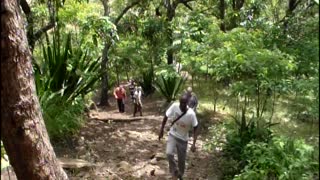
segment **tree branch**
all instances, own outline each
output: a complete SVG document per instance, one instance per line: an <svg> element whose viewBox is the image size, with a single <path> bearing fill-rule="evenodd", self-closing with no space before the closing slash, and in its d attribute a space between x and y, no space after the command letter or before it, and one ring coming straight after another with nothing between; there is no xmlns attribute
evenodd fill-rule
<svg viewBox="0 0 320 180"><path fill-rule="evenodd" d="M185 2L183 2L183 6L184 5L189 9L192 11L193 10L191 6L190 6Z"/></svg>
<svg viewBox="0 0 320 180"><path fill-rule="evenodd" d="M31 9L27 1L25 0L20 0L20 5L22 9L26 16L29 16L31 12Z"/></svg>
<svg viewBox="0 0 320 180"><path fill-rule="evenodd" d="M191 6L188 4L187 3L192 1L196 1L194 0L176 0L178 1L174 1L172 7L173 5L173 9L177 9L175 8L181 3L182 4L192 11L193 10Z"/></svg>
<svg viewBox="0 0 320 180"><path fill-rule="evenodd" d="M116 19L114 23L116 26L118 23L127 11L136 5L141 1L139 0L136 1L126 7L119 15Z"/></svg>
<svg viewBox="0 0 320 180"><path fill-rule="evenodd" d="M55 27L55 22L50 22L50 23L38 30L34 35L34 39L37 40L42 36L42 34L51 29L54 27Z"/></svg>

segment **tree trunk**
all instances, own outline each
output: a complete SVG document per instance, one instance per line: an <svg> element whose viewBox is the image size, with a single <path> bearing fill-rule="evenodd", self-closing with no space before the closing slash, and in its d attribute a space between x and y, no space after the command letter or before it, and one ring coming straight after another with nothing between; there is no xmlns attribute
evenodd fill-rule
<svg viewBox="0 0 320 180"><path fill-rule="evenodd" d="M169 0L167 3L167 14L166 12L167 20L167 29L168 27L167 32L168 32L167 36L168 34L169 45L169 49L167 51L167 64L173 64L173 51L171 47L173 44L173 32L170 26L170 24L172 21L175 15L175 8L177 8L173 6Z"/></svg>
<svg viewBox="0 0 320 180"><path fill-rule="evenodd" d="M289 28L289 19L293 16L294 12L294 10L297 8L298 4L302 1L296 0L288 0L288 9L286 11L286 15L285 15L283 24L284 28L284 33L286 33L286 32Z"/></svg>
<svg viewBox="0 0 320 180"><path fill-rule="evenodd" d="M109 61L108 56L109 49L111 46L110 44L106 43L105 43L102 55L101 70L103 72L101 86L101 93L99 106L110 106L108 97L108 93L109 87L108 89L109 83L109 79L107 67ZM109 4L109 0L101 0L102 3L104 8L104 16L109 16L110 11Z"/></svg>
<svg viewBox="0 0 320 180"><path fill-rule="evenodd" d="M53 1L52 0L48 0L47 5L49 13L49 17L50 16L48 24L42 27L36 31L34 31L34 15L27 1L28 0L20 0L20 5L23 11L26 16L27 22L27 36L31 52L33 52L36 42L40 39L42 35L46 33L46 32L54 27L55 27L56 21L56 8Z"/></svg>
<svg viewBox="0 0 320 180"><path fill-rule="evenodd" d="M100 101L99 106L110 106L108 99L108 93L109 87L108 89L109 83L109 78L108 74L107 65L109 60L108 57L108 53L110 46L111 45L106 43L104 48L103 51L101 66L101 71L103 72L102 81L101 93L101 97Z"/></svg>
<svg viewBox="0 0 320 180"><path fill-rule="evenodd" d="M230 20L230 27L227 28L230 30L239 26L240 20L241 20L240 17L239 12L240 14L240 10L243 6L245 2L245 0L232 0L232 8L234 13L239 15L233 15Z"/></svg>
<svg viewBox="0 0 320 180"><path fill-rule="evenodd" d="M35 85L31 60L32 58L24 28L24 24L20 15L19 8L17 1L7 0L2 0L1 3L1 91L1 134L4 146L9 157L10 162L13 167L18 179L28 179L33 180L46 179L50 179L54 180L59 179L64 180L69 179L63 170L57 159L52 146L50 143L46 128L42 116L38 99L36 95Z"/></svg>
<svg viewBox="0 0 320 180"><path fill-rule="evenodd" d="M173 33L171 28L169 27L167 32L168 32L169 45L169 49L167 51L167 64L173 64L173 50L171 46L173 45Z"/></svg>
<svg viewBox="0 0 320 180"><path fill-rule="evenodd" d="M225 22L225 0L220 0L219 7L220 14L219 14L221 22L220 25L220 30L224 32L226 31L225 24L224 20Z"/></svg>

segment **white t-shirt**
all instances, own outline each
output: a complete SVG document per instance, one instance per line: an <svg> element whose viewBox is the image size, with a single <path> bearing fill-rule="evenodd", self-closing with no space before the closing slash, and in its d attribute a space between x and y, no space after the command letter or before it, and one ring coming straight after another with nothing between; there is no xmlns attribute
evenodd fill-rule
<svg viewBox="0 0 320 180"><path fill-rule="evenodd" d="M138 102L141 100L141 91L137 91L137 89L134 93L134 96Z"/></svg>
<svg viewBox="0 0 320 180"><path fill-rule="evenodd" d="M181 139L185 141L188 141L189 136L189 132L192 128L197 126L198 124L198 122L196 116L194 112L190 107L187 112L177 121L175 123L170 129L169 134L170 134L177 138ZM182 114L182 111L180 109L179 104L180 103L176 102L172 104L166 112L166 116L169 118L169 122L170 124L178 117Z"/></svg>

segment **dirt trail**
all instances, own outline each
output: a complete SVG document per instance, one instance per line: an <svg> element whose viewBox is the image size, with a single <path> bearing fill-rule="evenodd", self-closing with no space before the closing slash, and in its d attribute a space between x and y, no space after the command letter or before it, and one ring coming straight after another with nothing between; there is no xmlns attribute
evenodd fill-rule
<svg viewBox="0 0 320 180"><path fill-rule="evenodd" d="M163 117L159 114L159 109L164 101L157 101L147 97L144 101L143 117L132 118L132 106L130 102L126 102L126 113L120 114L117 110L115 101L111 101L111 107L90 112L89 117L85 125L77 136L72 141L68 147L55 147L56 152L58 157L79 158L94 163L95 167L72 170L67 170L68 174L71 179L162 179L171 179L168 170L168 164L165 155L166 136L159 143L158 138L158 133ZM204 137L200 135L197 142L197 153L189 152L192 141L189 142L186 173L183 179L219 179L213 166L214 162L214 158L203 149Z"/></svg>

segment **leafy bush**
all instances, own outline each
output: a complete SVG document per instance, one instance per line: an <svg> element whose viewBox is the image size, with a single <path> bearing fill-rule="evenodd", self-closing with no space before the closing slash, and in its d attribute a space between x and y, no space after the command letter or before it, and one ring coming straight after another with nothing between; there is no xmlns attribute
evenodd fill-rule
<svg viewBox="0 0 320 180"><path fill-rule="evenodd" d="M295 140L282 137L274 137L270 143L258 142L260 143L251 142L244 148L243 158L247 163L241 174L237 175L234 179L289 179L295 180L306 179L312 179L320 174L318 174L319 163L313 160L313 156L314 150L312 146L308 145L302 140Z"/></svg>
<svg viewBox="0 0 320 180"><path fill-rule="evenodd" d="M259 142L268 142L272 137L272 133L270 129L270 126L275 125L266 122L262 119L251 118L250 121L246 120L246 117L243 113L241 120L238 120L238 119L234 117L235 123L233 123L227 124L227 129L229 129L229 131L226 135L226 142L224 148L224 152L229 156L237 160L241 160L241 153L243 152L244 148L248 143L252 141Z"/></svg>
<svg viewBox="0 0 320 180"><path fill-rule="evenodd" d="M47 48L43 47L43 61L34 64L35 68L35 77L37 92L40 98L48 91L49 92L59 93L62 97L63 95L67 101L71 102L77 97L81 95L82 96L93 90L92 88L94 84L98 81L101 76L101 72L97 69L100 67L100 60L93 60L88 54L88 52L84 52L79 48L72 49L71 38L71 34L69 34L66 40L64 45L60 47L61 43L54 35L52 44L46 47Z"/></svg>
<svg viewBox="0 0 320 180"><path fill-rule="evenodd" d="M312 179L319 176L318 171L319 166L317 152L312 146L308 145L302 140L296 140L272 135L271 130L267 129L268 123L258 126L254 120L251 127L249 126L244 136L240 136L238 123L224 123L218 126L210 127L210 133L212 134L212 138L207 141L205 148L210 151L215 151L219 150L223 152L223 157L220 161L220 166L223 172L224 179L294 179Z"/></svg>
<svg viewBox="0 0 320 180"><path fill-rule="evenodd" d="M143 91L146 96L154 92L154 89L153 84L152 86L154 76L153 71L154 70L150 69L146 72L143 72L142 75L142 81L139 82L141 83L139 83L142 88Z"/></svg>
<svg viewBox="0 0 320 180"><path fill-rule="evenodd" d="M252 118L248 120L246 116L244 111L242 112L242 116L239 120L237 117L233 117L233 121L226 123L220 125L216 127L209 127L211 135L212 133L212 137L206 145L208 151L219 150L223 152L224 158L228 160L222 160L221 164L225 178L229 178L239 173L245 166L247 162L243 157L244 150L248 143L253 142L263 142L267 143L271 140L273 136L272 132L270 128L273 124L267 123L262 119ZM235 163L229 163L233 161Z"/></svg>
<svg viewBox="0 0 320 180"><path fill-rule="evenodd" d="M177 95L181 90L185 81L185 79L177 75L170 76L166 76L162 74L160 74L157 78L155 82L155 87L157 90L159 92L166 98L167 102L170 102L176 99Z"/></svg>
<svg viewBox="0 0 320 180"><path fill-rule="evenodd" d="M77 98L72 102L68 102L62 97L57 94L51 93L50 95L49 93L41 100L41 105L44 119L48 133L51 139L60 139L71 135L78 131L84 121L83 112L85 106L82 98Z"/></svg>

